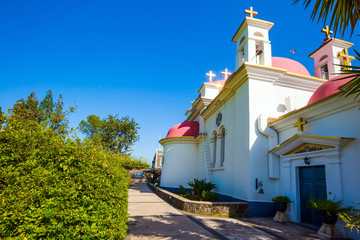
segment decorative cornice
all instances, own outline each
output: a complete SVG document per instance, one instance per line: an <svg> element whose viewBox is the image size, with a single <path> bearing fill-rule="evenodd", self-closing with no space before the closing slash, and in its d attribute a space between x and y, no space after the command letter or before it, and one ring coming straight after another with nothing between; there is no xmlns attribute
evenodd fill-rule
<svg viewBox="0 0 360 240"><path fill-rule="evenodd" d="M291 137L268 152L274 154L278 156L286 154L300 146L307 143L312 144L319 144L329 146L331 146L335 148L340 148L347 143L355 139L355 138L338 137L328 136L324 136L305 134L295 134L295 135Z"/></svg>
<svg viewBox="0 0 360 240"><path fill-rule="evenodd" d="M258 19L246 17L243 21L238 29L232 39L233 42L236 42L238 38L239 38L241 34L247 26L253 26L262 27L268 30L268 31L273 27L274 23Z"/></svg>

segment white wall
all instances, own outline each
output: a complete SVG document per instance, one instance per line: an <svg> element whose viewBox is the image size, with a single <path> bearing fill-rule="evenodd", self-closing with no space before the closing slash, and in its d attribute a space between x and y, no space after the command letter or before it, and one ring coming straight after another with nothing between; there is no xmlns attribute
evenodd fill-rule
<svg viewBox="0 0 360 240"><path fill-rule="evenodd" d="M195 178L198 178L198 145L192 141L192 143L183 143L183 142L164 144L164 164L162 169L161 182L161 186L166 187L173 187L177 188L182 184L185 188L189 187L187 183Z"/></svg>

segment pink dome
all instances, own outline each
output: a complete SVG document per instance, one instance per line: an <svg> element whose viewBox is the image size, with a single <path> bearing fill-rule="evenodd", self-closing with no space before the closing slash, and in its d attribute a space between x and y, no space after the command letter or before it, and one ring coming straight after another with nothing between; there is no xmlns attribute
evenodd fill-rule
<svg viewBox="0 0 360 240"><path fill-rule="evenodd" d="M307 76L311 76L307 69L300 63L294 60L286 58L278 57L272 57L272 67L280 68L285 69L289 72Z"/></svg>
<svg viewBox="0 0 360 240"><path fill-rule="evenodd" d="M339 88L341 86L345 84L353 79L354 78L349 76L352 76L348 74L342 75L344 74L341 74L337 76L322 84L314 93L311 97L307 105L309 105L320 100L336 93L340 91ZM340 80L336 80L339 79L343 78L346 77L350 77L345 79Z"/></svg>
<svg viewBox="0 0 360 240"><path fill-rule="evenodd" d="M184 136L191 137L196 137L199 133L199 123L195 121L187 121L178 124L174 126L169 130L167 135L166 138L175 137L186 137Z"/></svg>

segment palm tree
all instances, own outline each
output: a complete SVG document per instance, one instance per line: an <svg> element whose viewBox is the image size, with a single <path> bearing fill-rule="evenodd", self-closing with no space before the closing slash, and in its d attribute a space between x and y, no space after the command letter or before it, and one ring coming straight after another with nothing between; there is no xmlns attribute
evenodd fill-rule
<svg viewBox="0 0 360 240"><path fill-rule="evenodd" d="M301 1L306 10L313 2L314 5L311 16L311 21L317 20L318 23L321 22L325 25L326 21L330 19L329 27L333 29L335 35L340 32L343 37L347 29L351 30L351 36L354 32L355 28L358 23L360 19L360 0L294 0L293 4L297 4ZM359 66L348 66L344 65L344 70L340 73L345 74L352 74L346 78L354 77L351 81L341 87L341 90L343 90L343 95L347 96L351 95L356 94L355 98L359 97L360 93L360 75ZM356 57L360 62L360 56L359 52L355 51Z"/></svg>

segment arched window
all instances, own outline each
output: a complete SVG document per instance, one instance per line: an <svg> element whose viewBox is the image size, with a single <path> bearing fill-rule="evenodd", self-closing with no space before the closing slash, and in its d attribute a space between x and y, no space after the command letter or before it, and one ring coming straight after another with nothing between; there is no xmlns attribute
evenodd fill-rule
<svg viewBox="0 0 360 240"><path fill-rule="evenodd" d="M262 33L258 32L256 32L255 31L254 36L263 37L264 37Z"/></svg>
<svg viewBox="0 0 360 240"><path fill-rule="evenodd" d="M216 165L216 160L217 150L216 152L217 148L217 135L215 131L213 134L212 142L213 148L212 154L213 152L212 163L212 167L215 167Z"/></svg>
<svg viewBox="0 0 360 240"><path fill-rule="evenodd" d="M223 128L220 135L220 167L223 167L225 159L225 138L226 132L225 128Z"/></svg>

